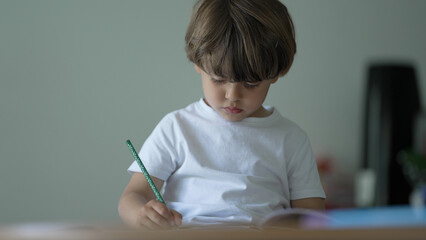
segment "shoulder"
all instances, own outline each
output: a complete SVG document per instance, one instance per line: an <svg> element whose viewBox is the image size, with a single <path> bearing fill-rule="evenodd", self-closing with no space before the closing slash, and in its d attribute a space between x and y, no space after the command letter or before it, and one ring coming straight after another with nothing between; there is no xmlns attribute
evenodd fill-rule
<svg viewBox="0 0 426 240"><path fill-rule="evenodd" d="M198 101L190 104L185 107L175 110L165 115L164 119L172 119L181 118L179 117L195 114L199 114L199 107L200 103Z"/></svg>
<svg viewBox="0 0 426 240"><path fill-rule="evenodd" d="M199 104L198 102L194 102L183 108L176 110L173 111L165 115L159 122L157 126L158 127L170 127L178 125L182 125L181 124L189 121L193 121L194 116L200 115L199 114Z"/></svg>
<svg viewBox="0 0 426 240"><path fill-rule="evenodd" d="M289 137L294 138L302 139L303 140L307 138L307 133L295 122L286 117L284 117L275 107L273 112L275 119L273 126L277 132L278 132L287 138Z"/></svg>

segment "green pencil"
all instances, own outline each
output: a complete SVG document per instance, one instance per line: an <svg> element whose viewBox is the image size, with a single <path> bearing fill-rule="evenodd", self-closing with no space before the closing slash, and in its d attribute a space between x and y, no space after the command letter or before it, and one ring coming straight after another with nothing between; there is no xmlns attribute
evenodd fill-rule
<svg viewBox="0 0 426 240"><path fill-rule="evenodd" d="M148 172L140 159L132 144L130 140L127 140L126 142L134 158L138 164L148 182L156 197L158 201L159 201L166 205L166 204L160 193L156 187Z"/></svg>

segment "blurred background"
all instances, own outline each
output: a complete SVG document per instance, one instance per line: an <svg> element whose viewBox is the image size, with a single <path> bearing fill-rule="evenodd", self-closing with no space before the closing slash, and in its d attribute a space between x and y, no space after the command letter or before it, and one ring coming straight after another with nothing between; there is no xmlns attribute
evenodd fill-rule
<svg viewBox="0 0 426 240"><path fill-rule="evenodd" d="M184 37L194 0L131 1L95 0L56 1L52 0L25 1L21 0L0 0L0 224L39 221L99 221L118 222L117 204L122 191L130 178L126 170L133 160L125 143L125 139L131 139L136 148L140 148L157 123L166 113L186 106L202 97L201 80L187 59L184 49ZM370 164L366 160L366 114L368 83L371 78L371 66L387 64L409 66L414 72L417 88L408 92L408 96L420 94L417 113L424 112L426 87L426 37L425 24L426 0L324 0L320 1L284 0L295 22L298 51L292 69L271 88L266 105L273 105L284 115L299 124L309 135L319 164L327 194L328 208L369 206L388 203L373 201L365 188L375 181L367 170ZM406 131L416 132L415 128Z"/></svg>

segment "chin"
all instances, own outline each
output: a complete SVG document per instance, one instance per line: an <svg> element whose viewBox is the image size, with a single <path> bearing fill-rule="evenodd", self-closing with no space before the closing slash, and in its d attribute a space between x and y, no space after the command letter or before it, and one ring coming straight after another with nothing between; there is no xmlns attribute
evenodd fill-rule
<svg viewBox="0 0 426 240"><path fill-rule="evenodd" d="M242 120L246 118L242 116L240 116L237 117L237 116L222 115L223 118L229 121L233 122L237 122Z"/></svg>

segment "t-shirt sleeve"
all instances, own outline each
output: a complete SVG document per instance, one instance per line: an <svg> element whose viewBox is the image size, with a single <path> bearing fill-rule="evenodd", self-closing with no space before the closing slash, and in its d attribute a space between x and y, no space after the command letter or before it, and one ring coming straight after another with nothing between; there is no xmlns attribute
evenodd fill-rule
<svg viewBox="0 0 426 240"><path fill-rule="evenodd" d="M325 193L322 186L319 175L317 166L312 150L310 142L307 136L303 133L294 143L294 146L291 148L294 150L289 157L290 158L288 168L288 178L290 194L290 200L294 200L298 199L316 197L325 198Z"/></svg>
<svg viewBox="0 0 426 240"><path fill-rule="evenodd" d="M166 181L170 175L174 172L177 166L176 160L175 141L175 134L173 130L173 122L171 116L167 115L168 116L164 117L154 129L143 145L138 155L146 168L150 175L160 179ZM136 172L141 172L140 167L135 160L128 169L128 173L132 174Z"/></svg>

